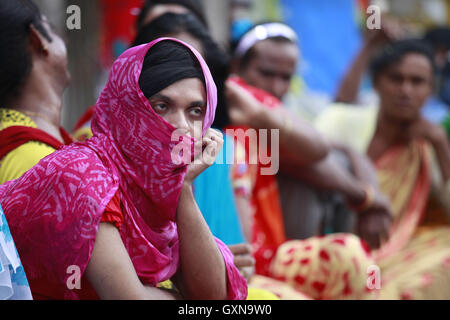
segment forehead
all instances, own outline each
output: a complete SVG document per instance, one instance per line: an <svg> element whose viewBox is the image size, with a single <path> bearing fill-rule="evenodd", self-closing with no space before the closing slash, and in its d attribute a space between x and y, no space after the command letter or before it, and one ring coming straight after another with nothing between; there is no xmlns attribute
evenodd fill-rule
<svg viewBox="0 0 450 320"><path fill-rule="evenodd" d="M166 96L176 101L180 100L187 101L206 101L206 91L204 83L200 79L196 78L186 78L188 79L183 79L176 82L160 91L158 94Z"/></svg>
<svg viewBox="0 0 450 320"><path fill-rule="evenodd" d="M299 54L299 51L297 47L294 43L286 41L281 41L268 39L259 42L255 44L252 50L254 51L254 58L262 62L274 64L286 64L295 65L297 62Z"/></svg>
<svg viewBox="0 0 450 320"><path fill-rule="evenodd" d="M417 76L427 78L431 78L433 75L433 70L432 65L429 59L423 55L418 53L409 53L402 57L402 59L398 62L393 64L385 70L390 73L392 72L401 73L405 75Z"/></svg>

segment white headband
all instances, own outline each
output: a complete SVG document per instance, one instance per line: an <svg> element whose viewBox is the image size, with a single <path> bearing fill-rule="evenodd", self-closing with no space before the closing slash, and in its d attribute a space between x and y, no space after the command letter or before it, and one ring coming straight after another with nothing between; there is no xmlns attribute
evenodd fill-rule
<svg viewBox="0 0 450 320"><path fill-rule="evenodd" d="M294 30L288 26L284 24L280 23L268 23L266 24L258 25L242 37L236 49L235 54L238 58L243 57L257 42L271 38L282 37L287 39L295 43L298 43L298 38Z"/></svg>

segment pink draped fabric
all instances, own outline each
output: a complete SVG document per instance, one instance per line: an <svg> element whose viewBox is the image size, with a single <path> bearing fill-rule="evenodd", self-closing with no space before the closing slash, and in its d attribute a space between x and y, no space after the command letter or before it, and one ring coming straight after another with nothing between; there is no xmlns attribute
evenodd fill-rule
<svg viewBox="0 0 450 320"><path fill-rule="evenodd" d="M154 112L138 83L145 55L152 46L161 41L177 41L189 48L197 58L203 70L207 94L207 108L203 129L204 133L213 123L217 101L216 88L208 67L199 53L187 44L174 39L162 38L145 45L129 49L117 59L112 67L108 82L97 103L92 123L93 138L83 143L76 143L61 149L45 158L19 179L0 186L0 202L4 210L31 286L40 294L69 299L83 298L82 290L70 290L66 284L72 275L71 266L79 267L83 274L90 258L102 214L115 193L119 190L124 218L121 236L139 277L144 284L153 285L173 277L179 266L178 233L175 221L177 205L186 169L186 164L175 165L171 159L171 149L180 142L171 142L171 136L175 128ZM234 264L232 254L220 240L216 241L225 261L228 281L228 299L246 299L247 285Z"/></svg>

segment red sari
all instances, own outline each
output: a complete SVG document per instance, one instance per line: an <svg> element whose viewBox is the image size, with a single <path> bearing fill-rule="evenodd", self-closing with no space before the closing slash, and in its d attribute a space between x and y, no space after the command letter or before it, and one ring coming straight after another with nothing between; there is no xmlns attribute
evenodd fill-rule
<svg viewBox="0 0 450 320"><path fill-rule="evenodd" d="M252 245L254 249L254 256L256 260L256 274L269 275L269 266L279 246L286 241L277 181L275 175L261 175L261 168L266 167L258 161L255 181L252 192L252 204L255 210L252 240ZM268 108L273 109L281 107L280 101L263 90L250 86L241 79L236 77L231 80L239 85L253 95L258 101L262 103ZM238 141L245 146L247 160L249 160L251 149L246 141ZM231 126L226 129L249 129L246 127L236 127ZM259 151L257 147L258 154L255 159L259 159Z"/></svg>

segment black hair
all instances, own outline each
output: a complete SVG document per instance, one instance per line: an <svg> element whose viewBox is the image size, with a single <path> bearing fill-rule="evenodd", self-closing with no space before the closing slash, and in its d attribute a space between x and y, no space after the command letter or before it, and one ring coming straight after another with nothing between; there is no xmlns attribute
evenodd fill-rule
<svg viewBox="0 0 450 320"><path fill-rule="evenodd" d="M153 20L149 23L141 27L132 43L132 46L136 46L142 44L150 42L164 35L171 34L175 34L185 32L191 35L195 38L201 40L207 37L208 33L205 28L197 18L191 14L178 14L169 12L164 14Z"/></svg>
<svg viewBox="0 0 450 320"><path fill-rule="evenodd" d="M30 26L32 25L46 38L50 41L52 40L43 25L41 13L36 5L30 0L0 0L0 40L3 45L0 51L0 107L4 106L11 98L19 95L21 88L32 70L32 61L31 54L28 47L29 43Z"/></svg>
<svg viewBox="0 0 450 320"><path fill-rule="evenodd" d="M201 0L145 0L137 19L136 24L136 30L138 31L144 26L144 22L146 17L151 10L157 5L164 4L177 4L185 7L191 11L201 22L207 29L208 25L203 4Z"/></svg>
<svg viewBox="0 0 450 320"><path fill-rule="evenodd" d="M435 49L439 47L443 47L447 49L450 49L450 28L448 27L437 27L435 28L429 29L426 33L424 37L424 40L428 43Z"/></svg>
<svg viewBox="0 0 450 320"><path fill-rule="evenodd" d="M433 56L433 52L431 48L427 43L422 40L418 39L407 39L405 40L397 41L390 44L386 46L372 58L369 69L372 79L375 80L379 74L386 70L389 67L399 62L408 54L414 53L419 54L425 57L429 62L432 69L433 75L435 70L435 65Z"/></svg>
<svg viewBox="0 0 450 320"><path fill-rule="evenodd" d="M156 39L169 34L173 34L185 32L199 40L202 44L206 62L208 65L218 90L218 104L214 123L213 127L221 129L230 124L225 95L225 82L229 75L229 65L230 59L227 53L219 47L217 43L212 38L201 22L192 14L184 14L166 13L157 18L142 28L133 42L132 46L136 46L142 44L150 42Z"/></svg>
<svg viewBox="0 0 450 320"><path fill-rule="evenodd" d="M254 46L253 46L241 57L239 59L239 63L238 68L242 70L248 65L251 60L255 57L256 53ZM257 27L265 24L274 22L275 21L267 21L256 24L246 32L236 41L231 43L231 51L233 56L236 56L236 50L240 42L243 38L246 35ZM279 36L275 37L271 37L266 40L274 41L279 44L289 43L295 45L293 41L285 37ZM279 22L275 22L277 23L283 24L285 23Z"/></svg>

